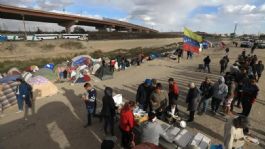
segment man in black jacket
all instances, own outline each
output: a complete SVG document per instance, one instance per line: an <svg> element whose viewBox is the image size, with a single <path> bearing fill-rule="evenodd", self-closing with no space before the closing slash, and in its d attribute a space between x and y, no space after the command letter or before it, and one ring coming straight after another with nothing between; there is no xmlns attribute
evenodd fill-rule
<svg viewBox="0 0 265 149"><path fill-rule="evenodd" d="M139 85L136 96L136 101L139 105L139 107L143 109L145 111L146 111L150 103L150 96L152 91L151 90L151 83L152 83L150 79L146 79L145 82Z"/></svg>
<svg viewBox="0 0 265 149"><path fill-rule="evenodd" d="M208 73L211 73L210 68L210 66L211 60L209 56L208 56L204 58L204 69L205 71L207 67L208 70Z"/></svg>
<svg viewBox="0 0 265 149"><path fill-rule="evenodd" d="M188 104L188 108L186 109L190 112L189 116L189 120L188 118L187 122L193 122L194 118L195 111L197 110L197 107L200 96L200 92L198 88L196 87L194 83L190 83L189 85L189 89L186 99L186 103Z"/></svg>
<svg viewBox="0 0 265 149"><path fill-rule="evenodd" d="M213 92L213 86L209 78L207 77L206 76L205 81L202 82L200 88L202 98L201 99L198 106L198 110L200 114L206 113L208 105L209 99L211 99ZM203 105L202 110L201 107L202 103Z"/></svg>
<svg viewBox="0 0 265 149"><path fill-rule="evenodd" d="M108 127L110 127L111 135L114 136L114 120L116 113L116 108L114 100L112 96L113 91L112 88L108 87L106 87L104 92L105 94L102 100L103 104L101 112L101 116L103 117L104 121L104 130L105 134L108 134Z"/></svg>

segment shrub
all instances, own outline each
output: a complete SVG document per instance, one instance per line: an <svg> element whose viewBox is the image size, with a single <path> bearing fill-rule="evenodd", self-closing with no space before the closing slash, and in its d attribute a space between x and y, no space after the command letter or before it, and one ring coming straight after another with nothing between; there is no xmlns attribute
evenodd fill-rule
<svg viewBox="0 0 265 149"><path fill-rule="evenodd" d="M43 50L47 51L47 50L51 51L49 50L54 50L55 46L56 45L50 44L43 44L40 48Z"/></svg>
<svg viewBox="0 0 265 149"><path fill-rule="evenodd" d="M35 42L29 42L25 43L25 46L30 47L35 47L39 45L39 43Z"/></svg>
<svg viewBox="0 0 265 149"><path fill-rule="evenodd" d="M84 47L82 43L81 42L73 41L68 41L63 43L59 46L62 48L69 49L73 50L71 49L83 49Z"/></svg>
<svg viewBox="0 0 265 149"><path fill-rule="evenodd" d="M17 46L17 45L13 43L9 43L5 46L5 50L12 52L15 51L15 50Z"/></svg>

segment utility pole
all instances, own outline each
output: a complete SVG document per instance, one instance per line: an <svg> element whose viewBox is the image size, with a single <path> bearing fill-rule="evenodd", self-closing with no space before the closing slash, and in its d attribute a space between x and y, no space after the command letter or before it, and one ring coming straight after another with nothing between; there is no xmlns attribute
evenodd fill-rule
<svg viewBox="0 0 265 149"><path fill-rule="evenodd" d="M24 34L26 40L27 35L26 31L25 18L23 13L22 15L23 22L24 30Z"/></svg>
<svg viewBox="0 0 265 149"><path fill-rule="evenodd" d="M237 29L238 23L235 23L234 32L234 37L236 35L236 31Z"/></svg>

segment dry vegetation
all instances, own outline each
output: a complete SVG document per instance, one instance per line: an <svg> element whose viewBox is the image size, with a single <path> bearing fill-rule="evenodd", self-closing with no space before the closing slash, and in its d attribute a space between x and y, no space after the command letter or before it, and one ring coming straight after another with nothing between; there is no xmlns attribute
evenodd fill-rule
<svg viewBox="0 0 265 149"><path fill-rule="evenodd" d="M84 47L82 43L81 42L73 41L67 41L63 43L60 45L61 48L73 50L78 49L83 49Z"/></svg>
<svg viewBox="0 0 265 149"><path fill-rule="evenodd" d="M50 44L43 44L40 48L44 51L50 51L54 50L55 46L56 45Z"/></svg>

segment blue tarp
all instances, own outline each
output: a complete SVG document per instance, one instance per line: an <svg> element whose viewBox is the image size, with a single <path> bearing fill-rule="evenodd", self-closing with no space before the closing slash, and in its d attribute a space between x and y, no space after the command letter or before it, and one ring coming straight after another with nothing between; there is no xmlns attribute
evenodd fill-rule
<svg viewBox="0 0 265 149"><path fill-rule="evenodd" d="M51 70L55 69L54 68L54 64L47 64L43 67Z"/></svg>
<svg viewBox="0 0 265 149"><path fill-rule="evenodd" d="M7 41L7 36L0 35L0 42Z"/></svg>
<svg viewBox="0 0 265 149"><path fill-rule="evenodd" d="M0 83L7 83L12 81L16 81L17 78L21 78L21 76L19 75L16 75L12 76L8 76L1 79L0 78Z"/></svg>

